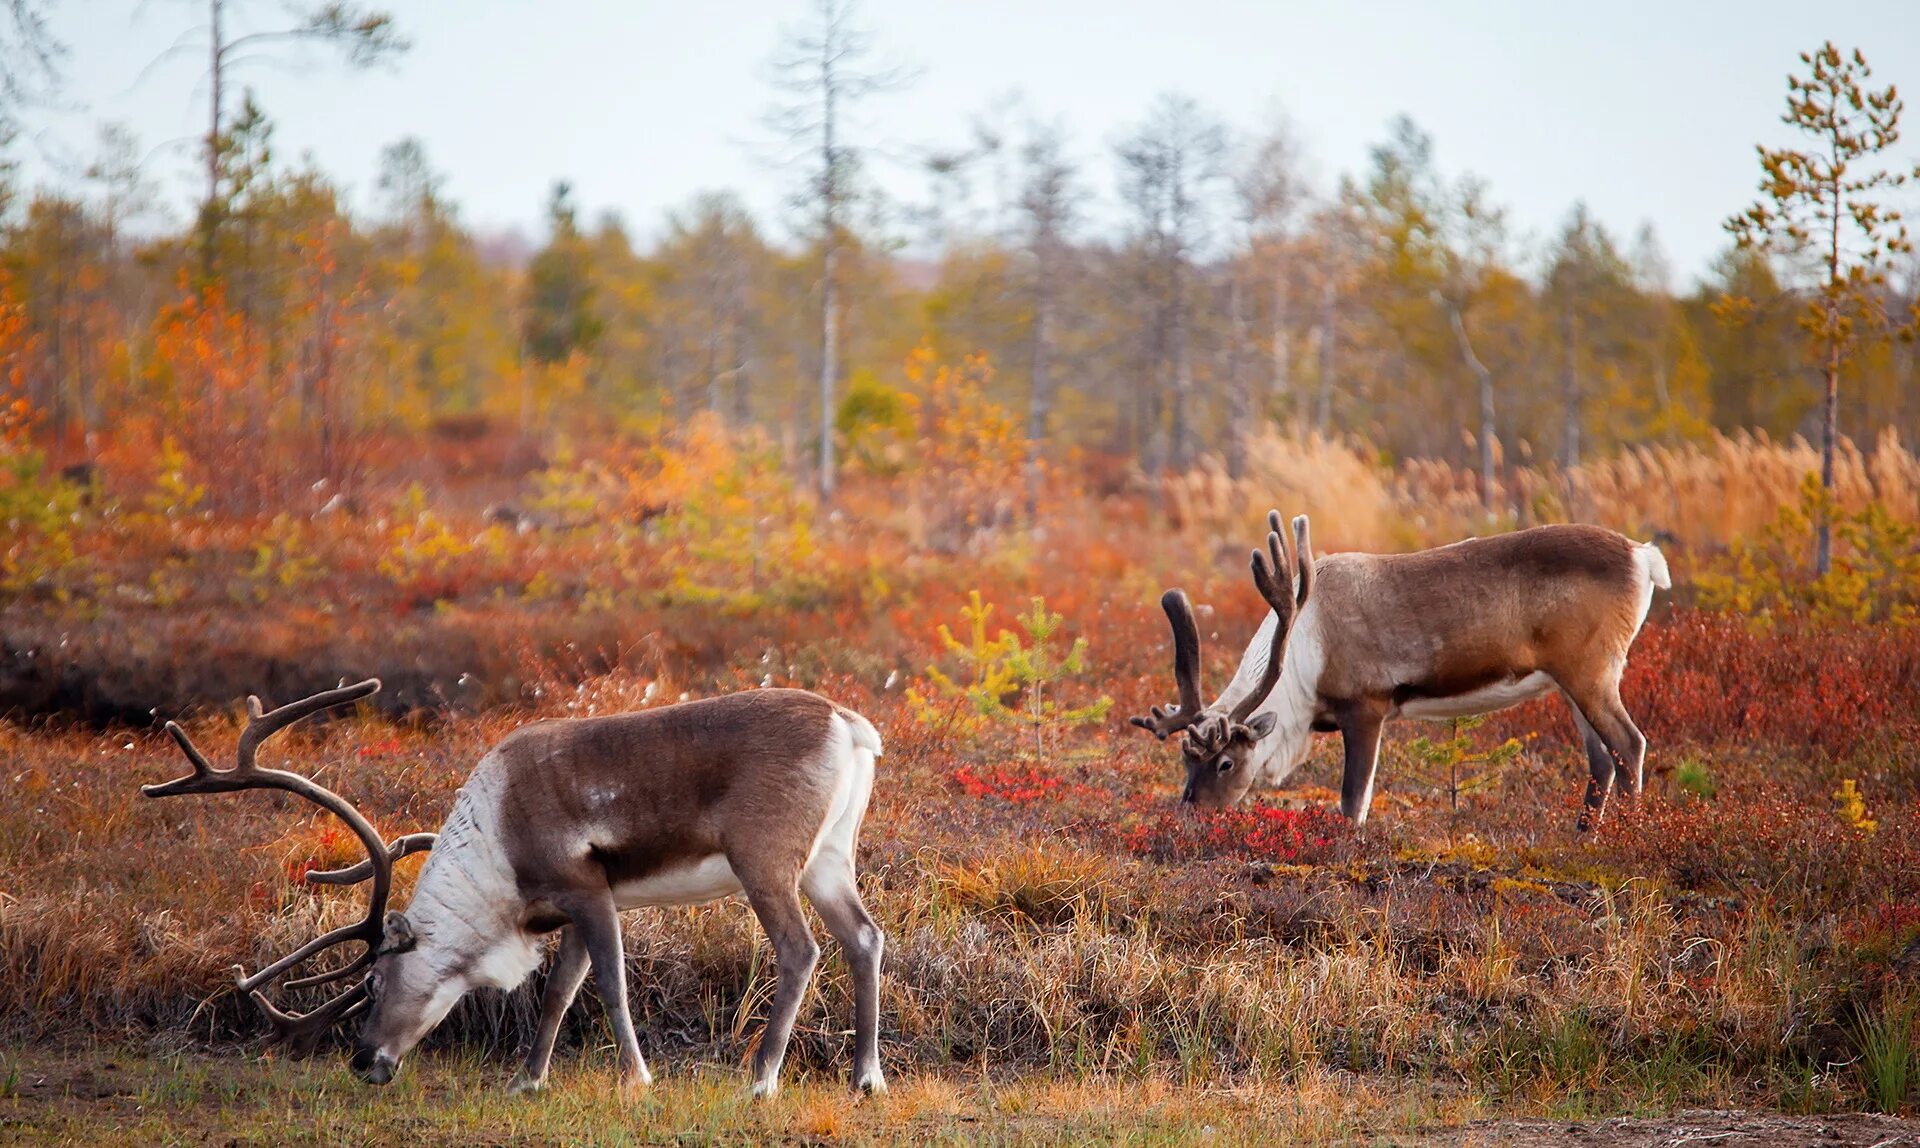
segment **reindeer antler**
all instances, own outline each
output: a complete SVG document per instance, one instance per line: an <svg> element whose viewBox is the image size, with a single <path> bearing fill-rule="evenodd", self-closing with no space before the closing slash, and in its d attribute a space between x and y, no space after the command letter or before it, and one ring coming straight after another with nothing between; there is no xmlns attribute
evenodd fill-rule
<svg viewBox="0 0 1920 1148"><path fill-rule="evenodd" d="M249 721L239 739L233 768L215 769L178 724L168 721L164 727L193 765L193 773L165 783L141 786L143 795L152 798L189 794L210 794L252 789L279 789L306 798L337 816L353 831L368 851L368 861L342 870L306 873L307 880L331 884L346 884L373 878L367 914L361 921L329 931L255 973L239 977L238 987L249 994L273 1028L273 1040L307 1052L329 1026L363 1008L367 997L365 975L350 988L307 1013L286 1013L275 1007L259 989L274 978L323 951L344 943L359 942L365 950L342 968L287 981L284 987L294 989L341 981L371 965L381 944L394 860L432 846L433 834L417 834L399 839L390 847L354 805L304 775L256 767L255 754L261 743L279 731L319 712L368 698L382 688L379 679L370 679L265 711L258 697L248 697Z"/></svg>
<svg viewBox="0 0 1920 1148"><path fill-rule="evenodd" d="M1199 682L1200 670L1200 639L1191 604L1184 592L1178 588L1167 590L1160 601L1170 623L1175 651L1175 676L1179 700L1176 705L1151 707L1149 716L1135 716L1130 719L1132 724L1148 730L1161 740L1192 725L1201 716L1204 706Z"/></svg>
<svg viewBox="0 0 1920 1148"><path fill-rule="evenodd" d="M1303 606L1311 589L1312 561L1306 515L1294 518L1292 536L1283 535L1281 516L1277 510L1270 510L1268 518L1267 552L1253 550L1251 566L1254 583L1275 613L1276 625L1268 658L1259 683L1234 706L1229 719L1232 723L1244 722L1267 698L1280 676L1288 636L1299 607ZM1296 573L1299 585L1295 592Z"/></svg>

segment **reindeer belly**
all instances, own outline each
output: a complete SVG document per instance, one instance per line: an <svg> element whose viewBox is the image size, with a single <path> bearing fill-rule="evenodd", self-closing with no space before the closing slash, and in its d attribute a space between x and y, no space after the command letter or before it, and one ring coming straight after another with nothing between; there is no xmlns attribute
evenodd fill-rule
<svg viewBox="0 0 1920 1148"><path fill-rule="evenodd" d="M699 904L717 900L741 891L742 887L724 854L715 853L697 861L680 863L617 883L612 888L617 908L623 910L642 907Z"/></svg>
<svg viewBox="0 0 1920 1148"><path fill-rule="evenodd" d="M1440 720L1478 715L1505 708L1541 696L1554 688L1555 683L1547 674L1536 671L1517 678L1494 682L1460 693L1444 696L1411 696L1397 701L1388 716L1419 719Z"/></svg>

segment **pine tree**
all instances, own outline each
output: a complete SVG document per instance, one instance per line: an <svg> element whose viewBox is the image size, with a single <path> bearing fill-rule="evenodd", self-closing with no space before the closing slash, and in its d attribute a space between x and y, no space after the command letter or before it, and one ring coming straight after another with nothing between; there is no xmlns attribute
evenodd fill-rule
<svg viewBox="0 0 1920 1148"><path fill-rule="evenodd" d="M1805 76L1789 75L1787 109L1781 120L1812 138L1807 150L1756 146L1763 172L1760 200L1725 224L1741 247L1775 252L1790 257L1817 256L1821 274L1800 320L1824 375L1825 393L1822 422L1822 489L1830 494L1833 487L1839 380L1843 366L1868 343L1897 329L1889 316L1884 289L1889 265L1895 257L1912 249L1899 213L1881 200L1910 177L1872 162L1897 141L1902 104L1893 85L1876 91L1866 85L1872 71L1858 49L1846 57L1831 42L1799 57L1809 70ZM1831 569L1831 522L1823 513L1816 527L1815 573L1823 575Z"/></svg>
<svg viewBox="0 0 1920 1148"><path fill-rule="evenodd" d="M548 244L534 257L528 269L523 337L526 355L535 363L554 364L567 361L574 353L590 351L601 333L601 324L595 312L591 275L591 250L579 228L568 182L555 183L547 206L551 233Z"/></svg>

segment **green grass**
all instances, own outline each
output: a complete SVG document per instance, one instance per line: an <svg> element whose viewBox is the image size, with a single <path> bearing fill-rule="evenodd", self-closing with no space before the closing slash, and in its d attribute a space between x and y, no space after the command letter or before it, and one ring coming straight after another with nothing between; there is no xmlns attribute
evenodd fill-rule
<svg viewBox="0 0 1920 1148"><path fill-rule="evenodd" d="M1913 998L1889 996L1876 1011L1861 1019L1855 1032L1867 1100L1875 1111L1892 1114L1901 1111L1910 1092L1920 1080L1920 1043L1915 1040L1916 1019L1920 1017L1920 1007Z"/></svg>
<svg viewBox="0 0 1920 1148"><path fill-rule="evenodd" d="M205 1143L248 1146L367 1144L577 1145L835 1143L1161 1145L1363 1141L1379 1132L1427 1125L1442 1117L1425 1091L1384 1099L1362 1085L1317 1072L1265 1089L1207 1089L1153 1079L1059 1081L1036 1075L1002 1081L957 1071L897 1077L887 1097L857 1099L836 1080L795 1079L770 1103L751 1102L742 1073L711 1063L667 1071L653 1088L630 1098L619 1093L608 1065L576 1060L556 1065L554 1085L537 1097L507 1097L502 1064L454 1054L419 1057L386 1089L356 1083L337 1060L277 1061L192 1054L150 1055L98 1046L61 1054L32 1050L4 1054L9 1092L0 1097L0 1144L84 1145L88 1148Z"/></svg>

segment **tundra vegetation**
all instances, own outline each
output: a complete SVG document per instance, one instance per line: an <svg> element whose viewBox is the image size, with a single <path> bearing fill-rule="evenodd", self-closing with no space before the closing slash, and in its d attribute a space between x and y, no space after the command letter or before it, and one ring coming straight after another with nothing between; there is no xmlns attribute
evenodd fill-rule
<svg viewBox="0 0 1920 1148"><path fill-rule="evenodd" d="M85 185L0 195L0 1140L276 1143L367 1138L525 1143L713 1139L1295 1140L1474 1132L1474 1121L1655 1116L1694 1107L1808 1114L1858 1132L1833 1112L1912 1113L1920 1080L1920 489L1920 360L1897 338L1854 343L1813 388L1798 318L1825 297L1747 234L1694 293L1672 291L1650 236L1628 250L1577 210L1542 269L1522 265L1477 186L1440 179L1429 138L1402 121L1363 171L1323 195L1297 185L1284 135L1238 140L1189 102L1166 99L1118 148L1120 199L1138 226L1102 237L1076 226L1084 180L1052 134L1017 123L934 174L999 164L1008 201L973 213L947 196L932 260L901 256L874 230L854 157L829 142L819 233L776 244L730 199L702 199L641 250L615 219L584 226L564 185L549 202L550 240L530 256L463 226L417 141L390 148L379 216L350 214L325 173L276 159L261 107L215 116L200 223L157 224L128 141L109 138ZM745 1102L776 960L744 902L632 912L622 920L633 1011L658 1082L641 1100L618 1093L609 1023L590 985L562 1027L554 1085L533 1101L501 1094L536 1025L542 979L461 1002L391 1090L355 1088L336 1039L310 1061L262 1049L257 1015L231 978L364 913L364 894L299 879L360 860L355 836L298 801L255 793L181 803L137 799L178 767L157 719L178 719L211 758L231 757L249 692L275 704L375 675L387 688L353 713L289 732L262 755L351 799L387 837L437 827L473 763L517 725L778 685L814 689L873 719L887 743L861 842L860 891L888 939L880 1012L888 1096L861 1103L847 1092L849 970L831 944L798 1015L779 1100ZM1537 522L1594 521L1661 544L1675 575L1634 646L1620 693L1651 744L1646 791L1575 833L1583 751L1555 698L1470 721L1390 731L1365 832L1338 817L1338 744L1323 737L1289 785L1223 811L1179 810L1179 765L1123 718L1165 700L1170 658L1159 592L1184 585L1213 656L1242 647L1269 608L1246 574L1267 506L1311 514L1317 552L1407 549ZM1854 283L1893 315L1912 304L1910 276ZM394 903L404 905L420 862L398 861Z"/></svg>

